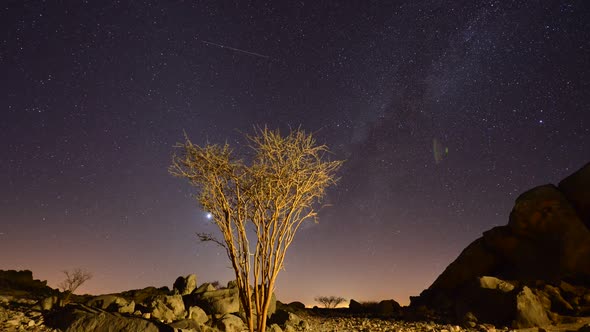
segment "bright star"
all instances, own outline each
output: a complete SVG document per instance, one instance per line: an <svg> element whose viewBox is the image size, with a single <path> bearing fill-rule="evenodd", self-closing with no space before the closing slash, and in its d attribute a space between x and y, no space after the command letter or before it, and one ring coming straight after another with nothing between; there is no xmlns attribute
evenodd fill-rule
<svg viewBox="0 0 590 332"><path fill-rule="evenodd" d="M212 217L212 213L208 212L206 215L206 218L210 220L211 220L213 216Z"/></svg>

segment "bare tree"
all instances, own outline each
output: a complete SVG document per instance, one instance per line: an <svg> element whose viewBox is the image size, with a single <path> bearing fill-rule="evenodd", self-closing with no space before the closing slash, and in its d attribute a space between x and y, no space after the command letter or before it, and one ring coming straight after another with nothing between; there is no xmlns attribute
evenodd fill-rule
<svg viewBox="0 0 590 332"><path fill-rule="evenodd" d="M69 303L70 298L74 291L86 281L92 278L92 274L79 268L77 268L71 271L65 270L62 272L66 275L66 279L60 283L59 283L58 287L64 292L63 305Z"/></svg>
<svg viewBox="0 0 590 332"><path fill-rule="evenodd" d="M325 194L325 189L336 181L335 174L343 162L324 160L329 149L324 145L318 145L312 135L299 130L292 131L286 136L281 136L279 132L264 128L257 129L254 136L246 136L254 155L248 164L234 157L228 144L199 146L195 145L187 138L184 144L176 144L181 154L175 154L169 171L173 175L185 178L198 189L197 199L204 210L209 212L224 238L220 241L209 234L198 234L201 240L214 242L224 247L234 269L240 297L249 331L265 332L267 314L278 273L283 267L286 252L303 222L310 219L317 221L317 212L314 207ZM256 235L248 237L247 227Z"/></svg>
<svg viewBox="0 0 590 332"><path fill-rule="evenodd" d="M341 297L331 296L319 296L314 299L315 301L320 303L321 304L326 308L336 308L337 306L345 301L345 299Z"/></svg>

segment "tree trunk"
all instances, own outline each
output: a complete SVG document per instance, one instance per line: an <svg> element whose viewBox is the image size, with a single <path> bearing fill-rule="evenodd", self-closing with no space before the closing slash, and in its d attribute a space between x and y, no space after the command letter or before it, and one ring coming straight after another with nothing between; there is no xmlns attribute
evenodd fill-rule
<svg viewBox="0 0 590 332"><path fill-rule="evenodd" d="M271 278L269 282L268 288L265 289L265 298L261 300L263 300L262 313L259 313L258 321L257 323L258 331L256 332L264 332L266 331L266 327L268 312L272 298L272 289L274 288L275 278Z"/></svg>

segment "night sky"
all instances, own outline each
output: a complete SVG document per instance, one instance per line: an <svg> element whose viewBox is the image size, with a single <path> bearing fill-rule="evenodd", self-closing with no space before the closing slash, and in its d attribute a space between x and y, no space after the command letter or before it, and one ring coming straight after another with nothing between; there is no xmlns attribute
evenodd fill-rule
<svg viewBox="0 0 590 332"><path fill-rule="evenodd" d="M242 135L258 124L286 131L300 126L332 149L334 159L346 159L338 185L330 189L318 224L309 224L300 231L288 253L285 270L279 275L277 295L284 302L298 300L313 306L315 295L336 295L363 301L394 298L403 304L429 286L463 248L491 227L506 224L516 196L537 185L555 183L590 161L590 1L288 1L27 1L7 0L0 5L0 186L0 269L28 269L55 288L63 278L62 270L82 267L95 275L78 293L105 293L152 286L171 286L177 276L196 272L199 282L232 280L233 274L224 251L215 245L199 243L194 233L216 230L192 197L195 191L184 181L167 174L174 143L182 141L184 130L194 143L243 143Z"/></svg>

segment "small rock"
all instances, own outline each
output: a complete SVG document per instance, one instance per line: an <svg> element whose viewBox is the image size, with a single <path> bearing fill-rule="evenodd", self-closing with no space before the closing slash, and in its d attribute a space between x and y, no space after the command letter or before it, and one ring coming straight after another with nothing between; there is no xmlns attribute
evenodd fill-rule
<svg viewBox="0 0 590 332"><path fill-rule="evenodd" d="M20 319L14 319L6 321L6 325L7 324L11 326L19 326L21 323Z"/></svg>
<svg viewBox="0 0 590 332"><path fill-rule="evenodd" d="M279 325L275 324L273 324L269 327L268 332L283 332Z"/></svg>
<svg viewBox="0 0 590 332"><path fill-rule="evenodd" d="M41 316L41 313L36 311L32 311L28 313L28 316L32 318L38 317Z"/></svg>
<svg viewBox="0 0 590 332"><path fill-rule="evenodd" d="M31 327L35 325L35 321L34 320L30 320L27 325L29 326L27 327Z"/></svg>

